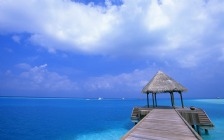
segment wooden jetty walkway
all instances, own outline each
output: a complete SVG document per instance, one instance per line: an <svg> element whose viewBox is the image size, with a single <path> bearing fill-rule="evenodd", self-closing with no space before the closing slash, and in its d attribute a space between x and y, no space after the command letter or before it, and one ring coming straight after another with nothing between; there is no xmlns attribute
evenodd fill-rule
<svg viewBox="0 0 224 140"><path fill-rule="evenodd" d="M202 140L202 139L198 134L187 122L175 109L153 109L137 124L125 135L120 139L125 140L173 140Z"/></svg>
<svg viewBox="0 0 224 140"><path fill-rule="evenodd" d="M134 107L132 111L131 119L136 125L125 135L120 139L125 140L184 140L203 140L200 136L200 128L204 129L207 134L209 129L211 129L215 126L213 124L207 115L202 109L196 108L192 106L190 108L184 107L184 105L182 96L182 92L187 91L187 89L179 83L161 71L158 71L156 75L150 80L142 90L143 93L146 93L147 97L147 107ZM163 107L157 105L157 94L161 93L170 94L171 103L172 107L167 106ZM177 92L180 96L181 104L181 108L175 106L174 93ZM150 107L149 100L149 94L152 94L152 107ZM197 132L192 128L196 128Z"/></svg>

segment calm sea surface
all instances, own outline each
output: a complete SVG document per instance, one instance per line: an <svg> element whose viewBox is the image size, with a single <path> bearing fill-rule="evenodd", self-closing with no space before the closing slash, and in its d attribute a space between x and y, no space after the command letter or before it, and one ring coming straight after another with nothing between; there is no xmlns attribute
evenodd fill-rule
<svg viewBox="0 0 224 140"><path fill-rule="evenodd" d="M131 111L134 106L144 106L147 102L144 100L139 100L129 99L125 100L105 99L101 100L93 99L74 99L52 98L0 98L0 140L102 140L116 140L123 136L124 134L134 126L130 119ZM205 135L202 130L202 136L204 140L219 140L223 139L224 133L224 99L192 99L190 100L184 100L185 106L196 106L204 109L212 121L215 125L214 129L209 131L209 135ZM165 105L170 106L170 99L158 99L158 105ZM180 101L175 99L176 105L180 105Z"/></svg>

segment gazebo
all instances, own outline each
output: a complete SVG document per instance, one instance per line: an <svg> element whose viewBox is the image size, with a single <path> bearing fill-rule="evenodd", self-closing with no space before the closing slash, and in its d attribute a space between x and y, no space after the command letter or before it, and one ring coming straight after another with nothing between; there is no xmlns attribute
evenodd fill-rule
<svg viewBox="0 0 224 140"><path fill-rule="evenodd" d="M181 100L182 108L184 108L184 105L182 97L182 92L187 91L187 89L170 77L161 71L158 71L157 73L151 80L142 90L142 92L147 94L147 105L149 108L149 96L148 98L149 93L153 93L152 94L153 107L157 106L157 101L156 97L157 93L169 93L170 95L172 107L176 106L175 105L174 98L174 92L178 92L180 95Z"/></svg>

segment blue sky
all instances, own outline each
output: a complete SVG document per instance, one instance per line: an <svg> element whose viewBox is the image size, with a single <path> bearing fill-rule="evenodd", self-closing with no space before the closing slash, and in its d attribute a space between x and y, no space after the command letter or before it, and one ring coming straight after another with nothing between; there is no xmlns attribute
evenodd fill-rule
<svg viewBox="0 0 224 140"><path fill-rule="evenodd" d="M21 0L14 1L8 0L0 0L0 96L56 97L79 97L92 98L96 97L111 98L143 98L146 96L140 93L145 84L155 75L158 70L161 70L189 89L187 93L182 94L184 98L210 98L223 97L224 61L224 1L220 0L185 0L181 1L177 0L110 0L97 0L93 1L89 0L77 0L73 1L67 0L31 0L33 1Z"/></svg>

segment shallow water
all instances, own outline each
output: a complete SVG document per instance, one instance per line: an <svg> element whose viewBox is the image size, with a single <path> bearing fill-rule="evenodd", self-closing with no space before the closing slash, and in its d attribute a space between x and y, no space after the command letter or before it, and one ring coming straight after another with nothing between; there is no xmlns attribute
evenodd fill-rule
<svg viewBox="0 0 224 140"><path fill-rule="evenodd" d="M83 99L49 98L0 98L0 139L17 140L35 139L58 140L93 140L108 139L113 140L119 139L129 130L134 126L130 119L131 111L134 106L143 106L147 102L144 100L136 100L132 99L126 100L115 99L99 100L93 99L89 100ZM221 139L224 135L224 99L205 99L190 100L184 100L185 106L196 106L204 109L212 121L215 125L214 129L209 131L209 135L205 135L202 130L202 135L203 139L208 140ZM158 99L158 105L170 105L170 99ZM176 105L180 105L180 101L176 99Z"/></svg>

